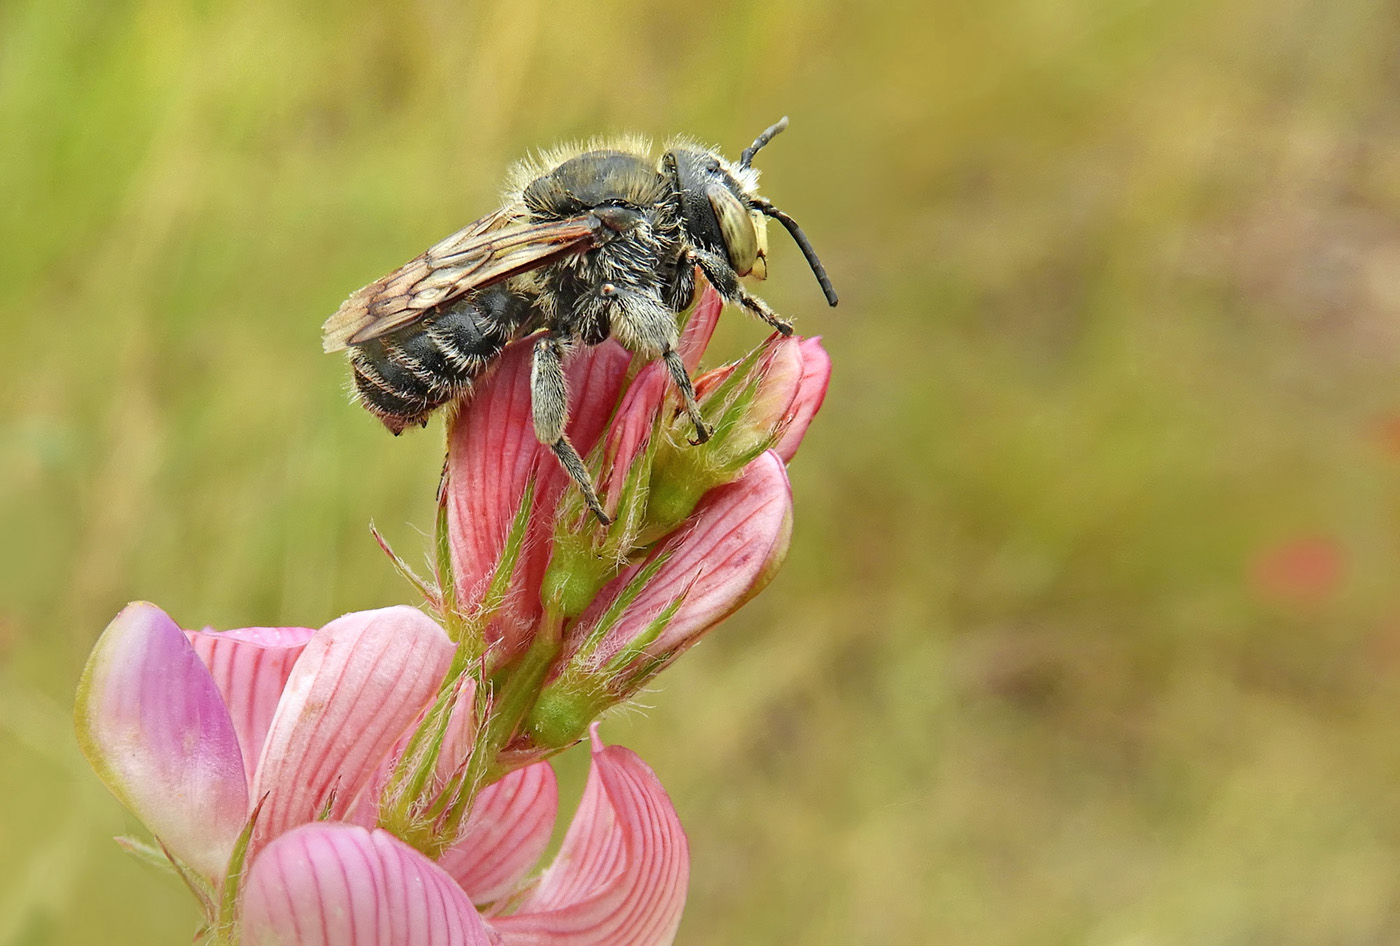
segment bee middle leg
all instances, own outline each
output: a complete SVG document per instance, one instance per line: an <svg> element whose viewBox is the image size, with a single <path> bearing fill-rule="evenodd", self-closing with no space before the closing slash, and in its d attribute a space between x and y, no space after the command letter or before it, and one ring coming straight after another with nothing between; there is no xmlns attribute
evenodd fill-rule
<svg viewBox="0 0 1400 946"><path fill-rule="evenodd" d="M684 363L676 349L679 337L674 314L657 301L637 294L623 297L610 320L614 337L627 349L647 357L661 357L681 397L688 415L695 429L695 436L690 442L697 445L709 440L713 430L705 423L698 404L693 384ZM605 295L616 297L619 291L607 284L604 288Z"/></svg>
<svg viewBox="0 0 1400 946"><path fill-rule="evenodd" d="M607 526L612 520L605 512L583 461L565 434L568 409L567 385L562 363L563 347L559 339L550 333L545 333L535 344L532 355L531 376L532 413L536 435L540 442L550 447L569 476L577 484L588 506L600 523Z"/></svg>
<svg viewBox="0 0 1400 946"><path fill-rule="evenodd" d="M668 348L663 353L662 357L674 383L681 395L689 417L695 429L695 437L689 441L693 446L707 442L714 431L705 423L697 402L695 390L683 361L674 348Z"/></svg>

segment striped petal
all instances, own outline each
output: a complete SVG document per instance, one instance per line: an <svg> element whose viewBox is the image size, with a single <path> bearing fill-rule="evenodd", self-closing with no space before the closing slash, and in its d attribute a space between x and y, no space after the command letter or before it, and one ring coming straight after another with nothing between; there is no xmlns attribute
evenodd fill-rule
<svg viewBox="0 0 1400 946"><path fill-rule="evenodd" d="M293 666L313 633L310 628L248 628L218 632L209 630L185 632L195 651L209 670L230 713L242 753L247 777L250 784L273 715Z"/></svg>
<svg viewBox="0 0 1400 946"><path fill-rule="evenodd" d="M255 946L489 946L491 941L483 922L466 896L445 871L389 833L341 823L320 822L299 827L270 843L251 864L242 899L242 942Z"/></svg>
<svg viewBox="0 0 1400 946"><path fill-rule="evenodd" d="M723 309L723 300L719 293L706 282L700 299L693 309L683 329L677 350L689 371L693 373L697 368L717 326L720 315Z"/></svg>
<svg viewBox="0 0 1400 946"><path fill-rule="evenodd" d="M592 735L592 767L581 803L555 862L515 913L492 920L505 946L660 946L673 942L684 905L689 873L688 843L673 807L655 774L635 754L620 746L602 747L594 725Z"/></svg>
<svg viewBox="0 0 1400 946"><path fill-rule="evenodd" d="M679 595L685 598L663 632L645 650L648 655L670 660L698 640L705 631L726 618L765 587L786 555L792 528L792 499L784 465L771 450L754 459L737 481L714 490L704 498L691 524L657 553L671 556L596 648L597 662L604 662L644 631ZM569 632L571 641L583 640L644 564L630 567L604 589Z"/></svg>
<svg viewBox="0 0 1400 946"><path fill-rule="evenodd" d="M512 594L488 633L504 658L517 652L526 642L540 615L539 586L548 557L553 508L569 481L551 451L538 443L533 428L530 383L532 338L508 344L491 374L456 415L449 429L448 466L448 521L454 573L459 603L468 608L480 600L499 561L515 515L531 477L535 477L535 508L526 550L514 577ZM580 453L586 455L599 438L616 405L631 357L615 342L576 351L567 364L570 416L567 435Z"/></svg>
<svg viewBox="0 0 1400 946"><path fill-rule="evenodd" d="M801 372L796 393L788 407L785 425L773 449L786 463L791 461L813 419L823 403L829 385L831 370L830 357L821 345L819 337L801 339L798 343L801 360Z"/></svg>
<svg viewBox="0 0 1400 946"><path fill-rule="evenodd" d="M611 514L615 513L631 467L647 446L656 416L664 401L669 379L664 364L658 360L643 367L630 386L619 407L616 420L609 430L607 443L608 475L601 489L601 497L605 507Z"/></svg>
<svg viewBox="0 0 1400 946"><path fill-rule="evenodd" d="M519 769L484 790L476 800L463 838L439 859L439 865L449 872L475 904L489 903L511 893L539 860L550 840L558 806L557 780L549 762L541 762Z"/></svg>
<svg viewBox="0 0 1400 946"><path fill-rule="evenodd" d="M273 718L255 775L253 798L266 799L259 822L258 839L267 840L318 817L342 818L353 808L358 796L402 735L435 696L450 661L454 647L437 624L415 608L401 606L343 616L316 632L295 664Z"/></svg>
<svg viewBox="0 0 1400 946"><path fill-rule="evenodd" d="M79 744L102 781L178 858L212 881L221 877L248 812L246 777L235 728L212 677L177 624L160 609L149 603L134 603L119 613L103 633L90 657L79 684L75 716Z"/></svg>

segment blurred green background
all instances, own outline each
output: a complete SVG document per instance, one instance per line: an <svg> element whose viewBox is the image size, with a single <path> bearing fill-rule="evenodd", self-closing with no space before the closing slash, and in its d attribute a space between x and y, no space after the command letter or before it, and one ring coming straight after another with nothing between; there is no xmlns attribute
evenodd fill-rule
<svg viewBox="0 0 1400 946"><path fill-rule="evenodd" d="M798 518L790 563L772 588L665 676L643 712L617 717L604 733L641 751L668 786L691 836L694 872L680 944L1368 944L1400 941L1400 125L1400 11L1369 0L888 2L327 3L11 0L0 6L0 404L0 944L187 943L197 918L185 891L122 855L109 836L136 830L78 757L69 717L76 675L102 626L130 598L154 599L187 625L310 624L408 597L365 529L370 518L412 559L430 522L441 448L437 429L395 441L346 401L343 361L320 354L319 325L346 294L494 206L504 168L530 149L603 131L686 132L736 153L783 113L792 128L760 157L766 193L807 228L843 298L829 311L794 246L775 235L767 300L827 343L836 364L829 400L792 470ZM763 326L729 315L720 354L757 343ZM575 788L582 760L562 764Z"/></svg>

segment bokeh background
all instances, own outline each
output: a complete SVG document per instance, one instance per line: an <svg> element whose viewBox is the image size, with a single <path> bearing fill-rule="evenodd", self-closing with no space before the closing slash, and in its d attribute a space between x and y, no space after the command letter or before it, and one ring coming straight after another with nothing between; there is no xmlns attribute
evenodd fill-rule
<svg viewBox="0 0 1400 946"><path fill-rule="evenodd" d="M0 17L0 945L188 943L197 915L180 886L126 858L108 838L137 829L84 766L71 735L71 691L96 634L128 599L154 599L187 625L320 624L344 611L409 600L365 528L372 518L412 558L430 522L441 448L438 429L393 440L346 400L344 364L319 352L319 325L345 295L493 206L504 169L529 149L609 130L691 134L735 153L783 113L793 124L760 158L768 195L803 222L843 297L828 311L795 248L775 235L768 301L830 347L836 370L827 404L792 470L798 519L790 562L773 587L660 680L645 709L609 721L604 735L640 750L668 786L691 836L694 880L680 944L1363 944L1400 942L1400 11L1376 0L858 2L358 3L6 0ZM738 352L766 334L758 324L730 315L719 351ZM566 756L560 766L576 790L584 761Z"/></svg>

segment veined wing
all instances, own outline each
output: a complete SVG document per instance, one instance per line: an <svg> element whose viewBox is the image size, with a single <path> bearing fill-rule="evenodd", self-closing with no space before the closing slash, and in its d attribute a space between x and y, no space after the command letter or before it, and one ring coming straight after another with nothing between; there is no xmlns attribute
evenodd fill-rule
<svg viewBox="0 0 1400 946"><path fill-rule="evenodd" d="M400 268L352 294L323 325L323 347L326 353L341 350L410 325L432 308L471 292L546 264L562 256L583 251L594 245L594 231L587 216L534 224L513 223L514 217L503 209L480 219L446 238Z"/></svg>

